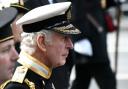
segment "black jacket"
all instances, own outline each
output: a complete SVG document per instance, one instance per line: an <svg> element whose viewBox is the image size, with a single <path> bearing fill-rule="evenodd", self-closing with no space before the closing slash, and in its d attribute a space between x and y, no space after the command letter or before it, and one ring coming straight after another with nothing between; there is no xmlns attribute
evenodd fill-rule
<svg viewBox="0 0 128 89"><path fill-rule="evenodd" d="M107 33L106 29L106 25L104 21L103 11L102 10L100 0L71 0L72 2L72 22L77 28L81 30L82 34L81 34L78 36L74 37L74 40L75 42L85 38L89 39L90 43L91 42L93 50L93 56L91 58L91 62L106 62L106 61L108 62L107 46L106 39L106 35ZM102 27L102 31L99 31L99 30L95 24L89 19L87 15L89 15L87 14L91 15L91 16L95 21L98 25ZM79 61L79 57L77 57L76 60L78 59Z"/></svg>

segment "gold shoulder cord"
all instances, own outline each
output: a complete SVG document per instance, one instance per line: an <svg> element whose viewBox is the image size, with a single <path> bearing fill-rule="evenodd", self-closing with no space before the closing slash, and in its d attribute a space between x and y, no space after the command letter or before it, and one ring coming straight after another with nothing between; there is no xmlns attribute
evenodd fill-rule
<svg viewBox="0 0 128 89"><path fill-rule="evenodd" d="M26 78L24 81L30 88L31 89L35 89L35 84L34 83L30 81Z"/></svg>
<svg viewBox="0 0 128 89"><path fill-rule="evenodd" d="M24 81L30 88L31 89L35 89L35 85L32 81L31 83L28 79L25 79ZM0 89L4 89L5 87L11 80L9 80L0 85Z"/></svg>
<svg viewBox="0 0 128 89"><path fill-rule="evenodd" d="M4 89L4 87L11 81L9 80L0 85L0 89Z"/></svg>

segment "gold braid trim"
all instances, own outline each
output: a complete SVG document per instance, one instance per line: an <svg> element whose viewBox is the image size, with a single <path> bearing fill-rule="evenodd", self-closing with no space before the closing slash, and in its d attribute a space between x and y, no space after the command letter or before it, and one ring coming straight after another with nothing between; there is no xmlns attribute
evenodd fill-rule
<svg viewBox="0 0 128 89"><path fill-rule="evenodd" d="M31 89L35 89L35 84L34 83L30 81L26 78L24 81L30 88Z"/></svg>
<svg viewBox="0 0 128 89"><path fill-rule="evenodd" d="M23 0L19 0L20 5L24 6L24 1Z"/></svg>
<svg viewBox="0 0 128 89"><path fill-rule="evenodd" d="M4 89L4 88L10 81L11 80L7 80L7 81L3 83L0 85L0 89Z"/></svg>

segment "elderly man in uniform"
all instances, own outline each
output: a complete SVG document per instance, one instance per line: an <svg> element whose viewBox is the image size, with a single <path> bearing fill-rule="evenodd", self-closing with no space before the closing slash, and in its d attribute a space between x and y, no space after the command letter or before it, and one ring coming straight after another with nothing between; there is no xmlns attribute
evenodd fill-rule
<svg viewBox="0 0 128 89"><path fill-rule="evenodd" d="M81 32L73 26L69 21L69 19L68 12L70 8L71 2L62 2L64 3L59 3L42 6L36 8L32 10L27 13L17 21L17 25L22 25L23 29L24 32L21 34L22 38L21 45L21 51L19 57L20 57L17 62L19 63L14 74L12 78L9 82L4 84L2 89L55 89L54 84L49 85L50 78L52 71L53 68L64 65L66 61L66 59L69 53L69 50L73 48L73 44L70 37L72 35L78 34Z"/></svg>
<svg viewBox="0 0 128 89"><path fill-rule="evenodd" d="M13 39L14 37L12 33L12 30L10 25L11 23L15 18L17 14L17 10L14 8L6 8L2 10L0 10L0 84L1 84L12 77L14 70L15 63L18 58L18 54L15 49L14 44L14 39Z"/></svg>

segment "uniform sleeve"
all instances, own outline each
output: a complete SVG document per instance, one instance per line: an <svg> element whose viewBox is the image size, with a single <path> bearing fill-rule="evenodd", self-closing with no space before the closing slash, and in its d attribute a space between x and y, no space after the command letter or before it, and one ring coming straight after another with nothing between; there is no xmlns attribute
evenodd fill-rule
<svg viewBox="0 0 128 89"><path fill-rule="evenodd" d="M2 89L30 89L26 84L22 83L22 84L14 82L8 84Z"/></svg>

